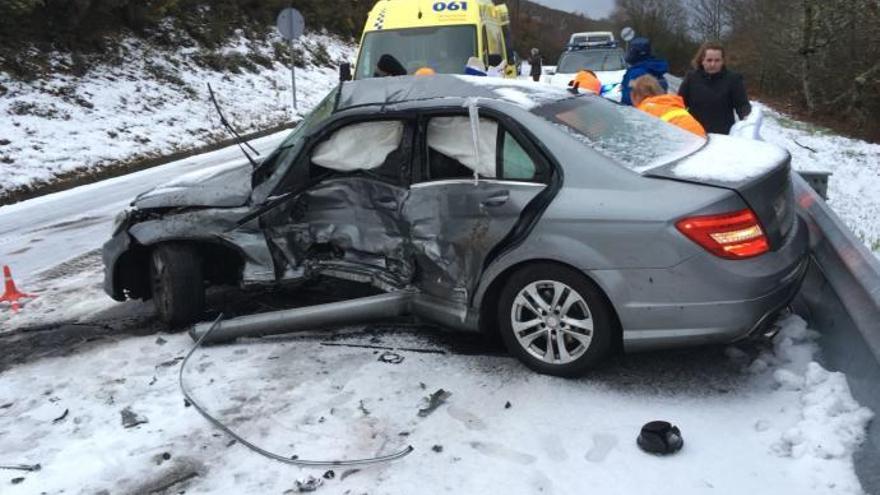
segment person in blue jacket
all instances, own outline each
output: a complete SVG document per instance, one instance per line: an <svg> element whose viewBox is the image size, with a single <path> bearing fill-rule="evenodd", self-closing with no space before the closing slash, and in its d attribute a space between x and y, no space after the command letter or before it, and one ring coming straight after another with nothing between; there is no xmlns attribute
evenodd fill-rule
<svg viewBox="0 0 880 495"><path fill-rule="evenodd" d="M621 85L622 94L621 103L632 106L630 82L646 74L651 75L657 79L664 91L668 91L668 83L664 76L668 71L668 62L654 57L652 51L650 40L639 36L631 41L629 47L625 60L629 66L623 77Z"/></svg>

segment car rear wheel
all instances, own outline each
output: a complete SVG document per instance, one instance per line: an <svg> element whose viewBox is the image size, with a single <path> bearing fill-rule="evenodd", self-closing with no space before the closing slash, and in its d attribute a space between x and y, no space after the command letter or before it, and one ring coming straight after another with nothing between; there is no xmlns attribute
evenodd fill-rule
<svg viewBox="0 0 880 495"><path fill-rule="evenodd" d="M152 297L160 319L173 327L196 322L202 313L205 301L205 293L202 260L194 248L184 244L167 243L158 245L152 252L151 261L151 273Z"/></svg>
<svg viewBox="0 0 880 495"><path fill-rule="evenodd" d="M607 355L611 347L613 327L610 309L601 291L594 283L575 271L556 264L537 264L528 266L512 275L503 289L499 299L498 317L501 335L509 351L530 368L541 373L566 377L580 376Z"/></svg>

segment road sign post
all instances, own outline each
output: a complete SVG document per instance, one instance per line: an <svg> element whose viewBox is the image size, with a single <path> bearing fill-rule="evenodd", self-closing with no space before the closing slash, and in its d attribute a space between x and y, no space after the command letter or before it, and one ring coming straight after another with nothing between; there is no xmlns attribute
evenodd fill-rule
<svg viewBox="0 0 880 495"><path fill-rule="evenodd" d="M621 38L626 42L626 50L628 54L629 48L629 42L635 38L635 32L633 28L627 26L622 29L620 33Z"/></svg>
<svg viewBox="0 0 880 495"><path fill-rule="evenodd" d="M277 20L277 28L284 39L288 40L291 54L291 72L292 98L294 110L298 110L295 73L295 41L303 34L305 27L304 18L298 10L293 8L285 8L279 14Z"/></svg>

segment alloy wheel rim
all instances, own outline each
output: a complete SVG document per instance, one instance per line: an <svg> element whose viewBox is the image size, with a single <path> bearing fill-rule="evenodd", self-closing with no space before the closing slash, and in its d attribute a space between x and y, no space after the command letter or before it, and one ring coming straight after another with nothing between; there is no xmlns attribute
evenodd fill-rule
<svg viewBox="0 0 880 495"><path fill-rule="evenodd" d="M570 363L581 357L589 348L592 341L594 324L589 306L583 296L569 286L559 281L543 280L530 283L518 292L514 300L510 317L514 335L521 347L534 357L545 363L557 365Z"/></svg>

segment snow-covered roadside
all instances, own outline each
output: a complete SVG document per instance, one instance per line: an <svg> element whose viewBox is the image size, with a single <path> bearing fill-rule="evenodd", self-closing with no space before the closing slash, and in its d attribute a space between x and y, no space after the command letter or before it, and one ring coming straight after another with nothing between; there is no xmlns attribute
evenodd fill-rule
<svg viewBox="0 0 880 495"><path fill-rule="evenodd" d="M828 204L843 221L876 255L880 258L880 145L836 135L827 130L794 120L757 102L752 103L761 107L765 115L762 136L765 140L788 149L792 155L792 166L797 171L824 171L833 173L829 180Z"/></svg>
<svg viewBox="0 0 880 495"><path fill-rule="evenodd" d="M636 355L582 380L565 380L533 374L508 356L458 356L419 332L373 333L354 329L329 343L322 335L205 348L194 356L186 377L197 400L246 438L279 453L324 459L362 457L414 446L414 453L394 463L357 469L337 468L318 493L662 493L849 494L862 493L850 460L872 414L852 400L844 376L824 370L813 361L816 336L798 316L786 318L773 346L762 351L753 345L726 349L726 359L717 351L697 351L662 362L656 356ZM142 493L183 479L172 488L190 493L292 493L297 479L329 471L288 466L262 458L218 432L185 403L177 385L177 368L192 342L183 334L123 339L67 358L37 361L5 372L0 387L0 463L41 464L40 472L4 472L3 493ZM641 453L634 440L641 424L654 419L669 419L683 430L685 448L667 459ZM445 403L424 418L417 415L427 396L442 388L452 394ZM362 345L391 347L404 361L393 365L379 359L382 352ZM671 371L669 363L682 358L699 362ZM701 359L699 352L717 352L721 358ZM126 428L124 417L147 422Z"/></svg>
<svg viewBox="0 0 880 495"><path fill-rule="evenodd" d="M159 156L212 143L227 137L209 100L205 83L211 83L228 119L242 132L261 130L299 118L292 110L289 68L277 61L274 51L279 40L275 34L264 40L250 40L239 34L222 48L211 53L215 61L205 62L206 52L191 43L182 43L177 50L160 49L138 38L128 38L119 43L119 58L126 61L123 65L103 65L92 69L83 77L57 75L50 80L23 82L11 79L7 73L0 73L0 193L49 181L61 174L94 170L117 162L152 156ZM305 67L296 70L300 116L312 108L338 81L337 63L353 59L354 47L340 39L323 34L309 33L300 40ZM232 59L239 65L218 71L206 67L223 64ZM55 56L58 65L70 65L67 56Z"/></svg>

